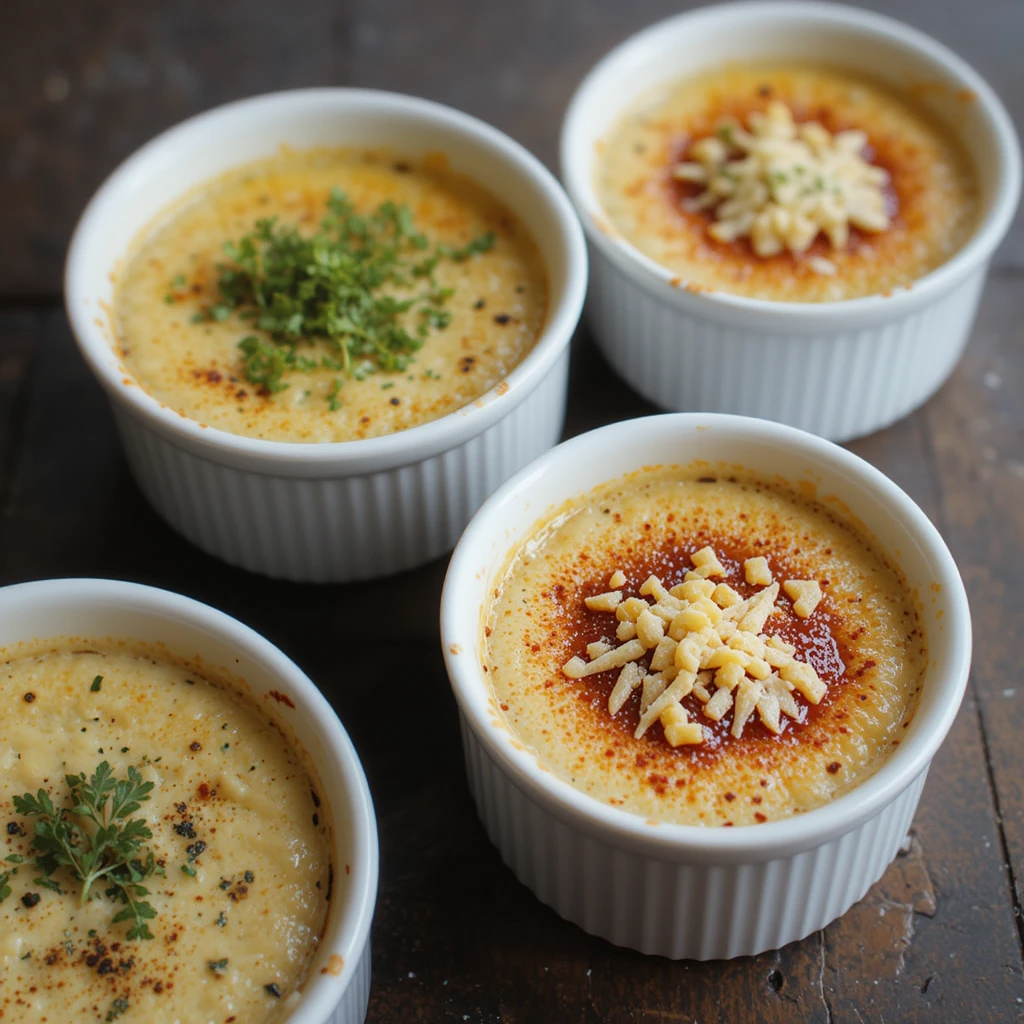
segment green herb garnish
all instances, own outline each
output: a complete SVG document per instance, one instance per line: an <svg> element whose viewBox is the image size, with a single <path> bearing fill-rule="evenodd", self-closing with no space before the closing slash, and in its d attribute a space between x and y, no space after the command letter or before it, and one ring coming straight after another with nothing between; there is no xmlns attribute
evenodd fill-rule
<svg viewBox="0 0 1024 1024"><path fill-rule="evenodd" d="M207 965L208 969L215 973L220 974L229 966L229 959L225 958L217 961L208 961Z"/></svg>
<svg viewBox="0 0 1024 1024"><path fill-rule="evenodd" d="M144 898L149 894L143 882L158 871L153 853L142 846L153 835L143 820L132 817L149 798L154 783L144 781L137 768L129 767L127 780L116 779L108 762L103 761L88 780L84 774L65 776L71 807L56 807L46 790L14 797L16 813L35 818L32 846L36 852L35 866L48 879L61 867L82 883L81 905L94 896L93 885L101 880L106 883L105 896L124 907L113 916L113 922L131 922L126 936L130 939L149 939L154 938L146 922L156 917L156 911Z"/></svg>
<svg viewBox="0 0 1024 1024"><path fill-rule="evenodd" d="M90 692L99 692L101 688L103 680L103 676L97 675L92 682L90 686Z"/></svg>
<svg viewBox="0 0 1024 1024"><path fill-rule="evenodd" d="M9 884L10 878L13 872L0 873L0 902L2 902L11 895L12 890Z"/></svg>
<svg viewBox="0 0 1024 1024"><path fill-rule="evenodd" d="M129 1009L129 1003L127 999L123 997L118 997L113 1002L105 1018L105 1022L111 1022L118 1018Z"/></svg>
<svg viewBox="0 0 1024 1024"><path fill-rule="evenodd" d="M322 367L359 380L374 372L402 372L433 330L445 329L452 315L442 308L454 292L437 286L432 274L443 259L459 263L493 248L496 235L488 231L459 249L438 244L430 253L427 237L416 231L410 209L386 200L369 216L361 216L343 192L335 188L327 202L327 213L314 235L304 236L294 227L278 225L275 218L258 220L252 232L223 246L228 262L219 265L218 301L204 310L206 320L224 321L234 313L263 335L248 334L239 341L244 377L271 395L290 386L284 376L293 372L313 372ZM331 410L340 408L337 395L339 379L327 397ZM298 353L299 345L317 346L316 359ZM426 278L425 292L418 282Z"/></svg>

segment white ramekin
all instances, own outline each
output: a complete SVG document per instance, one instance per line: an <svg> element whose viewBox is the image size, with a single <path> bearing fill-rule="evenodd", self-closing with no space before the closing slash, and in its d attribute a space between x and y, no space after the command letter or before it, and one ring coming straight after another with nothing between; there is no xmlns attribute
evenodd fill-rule
<svg viewBox="0 0 1024 1024"><path fill-rule="evenodd" d="M254 572L300 581L342 581L388 575L425 562L451 549L472 513L503 480L558 440L564 416L569 342L581 312L587 275L586 248L577 218L556 179L520 145L477 119L437 104L407 96L356 89L311 89L267 95L219 107L170 129L137 151L106 180L83 214L68 252L65 286L67 312L82 353L109 396L131 468L143 493L173 527L206 551ZM440 150L455 170L473 178L506 203L528 227L545 259L549 286L549 316L536 346L505 380L475 402L440 419L393 435L351 442L311 444L260 441L203 426L160 404L131 378L115 349L111 323L115 278L136 236L172 201L225 170L276 152L283 143L299 149L325 145L386 146L411 156Z"/></svg>
<svg viewBox="0 0 1024 1024"><path fill-rule="evenodd" d="M244 678L250 697L306 751L319 777L334 828L336 888L321 946L301 998L287 1024L361 1024L366 1016L371 972L370 931L378 883L378 842L374 809L364 772L348 735L325 698L299 667L259 634L224 613L180 595L132 583L92 579L58 579L0 587L0 648L65 636L124 639L161 646L175 655L199 659L213 671L222 668L229 678ZM270 695L272 690L288 698L290 704Z"/></svg>
<svg viewBox="0 0 1024 1024"><path fill-rule="evenodd" d="M781 425L741 417L697 413L664 415L619 423L578 437L545 454L503 486L475 515L453 555L442 598L441 629L446 664L460 710L469 784L487 832L519 879L566 919L618 945L668 957L706 959L751 955L795 941L828 924L864 895L897 853L913 817L931 760L953 722L967 683L971 649L970 609L952 557L929 520L899 488L863 460L818 437ZM817 496L866 529L879 550L899 565L917 596L931 654L919 706L901 744L872 777L830 804L788 820L731 829L654 823L585 795L551 773L507 730L482 669L482 621L508 557L554 508L641 466L687 464L696 459L742 465L769 477L815 487Z"/></svg>
<svg viewBox="0 0 1024 1024"><path fill-rule="evenodd" d="M589 323L608 361L633 388L665 409L737 413L777 420L839 441L859 436L891 423L924 402L950 374L966 344L991 255L1011 223L1020 192L1020 154L1011 121L991 88L959 57L929 37L887 17L846 6L821 3L759 2L719 4L672 17L633 36L602 59L582 82L568 108L561 134L562 177L583 221L591 246L592 268L588 304ZM620 237L602 211L594 181L599 145L626 110L647 90L728 62L807 61L848 69L902 91L916 86L920 103L966 147L978 176L981 211L978 226L965 247L932 273L893 293L833 303L785 303L686 289L685 283Z"/></svg>

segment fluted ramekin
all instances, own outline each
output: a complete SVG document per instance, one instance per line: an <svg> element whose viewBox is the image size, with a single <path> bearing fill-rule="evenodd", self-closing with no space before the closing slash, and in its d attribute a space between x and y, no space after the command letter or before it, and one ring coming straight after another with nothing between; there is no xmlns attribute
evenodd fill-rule
<svg viewBox="0 0 1024 1024"><path fill-rule="evenodd" d="M219 107L170 129L141 148L111 175L88 205L75 232L67 259L65 289L68 316L83 355L110 398L127 457L140 488L162 517L193 543L226 561L257 572L298 581L343 581L387 575L421 564L451 549L472 513L503 480L558 440L564 416L569 342L578 321L585 292L588 258L579 222L558 182L529 152L499 131L469 116L428 101L395 94L355 89L311 89L267 95ZM209 428L166 407L140 387L120 360L110 318L117 273L135 238L163 209L190 189L231 168L277 152L283 143L299 149L320 146L387 146L411 156L440 150L454 169L478 181L510 207L531 232L546 264L549 289L548 318L535 346L507 378L476 401L437 420L387 436L347 442L310 444L264 441Z"/></svg>
<svg viewBox="0 0 1024 1024"><path fill-rule="evenodd" d="M213 672L222 667L229 678L244 678L250 698L304 750L318 774L333 824L335 865L340 878L317 956L297 1006L287 1019L289 1024L363 1024L369 996L371 966L370 931L378 883L378 842L374 809L364 772L348 735L325 698L299 667L259 634L224 613L180 595L132 583L93 579L58 579L0 587L0 647L16 652L17 645L64 636L121 639L162 646L173 655L202 660Z"/></svg>
<svg viewBox="0 0 1024 1024"><path fill-rule="evenodd" d="M885 427L926 401L950 374L967 343L990 257L1010 226L1021 188L1020 154L1012 123L994 92L962 59L930 37L887 17L851 7L823 3L760 2L716 4L667 19L635 35L605 56L581 83L570 104L561 130L562 177L581 217L590 243L592 263L587 315L600 347L616 371L638 392L667 410L702 410L758 416L793 425L835 440L846 440ZM980 201L979 222L967 244L944 264L907 287L886 294L830 303L777 302L694 289L621 238L602 211L594 180L600 142L646 90L730 62L809 61L863 74L900 92L913 88L917 101L964 147L976 171Z"/></svg>
<svg viewBox="0 0 1024 1024"><path fill-rule="evenodd" d="M446 665L460 711L469 785L488 834L518 878L563 917L616 944L667 957L706 959L751 955L798 940L834 920L864 895L897 853L913 817L931 760L953 722L966 687L971 653L970 609L954 561L931 522L901 489L864 461L828 441L789 427L748 418L713 414L672 414L618 423L564 442L515 476L480 508L454 552L442 596L441 629ZM552 511L598 486L644 466L686 464L697 460L746 466L757 473L807 488L870 535L876 549L901 568L911 592L917 595L930 655L919 704L902 742L873 775L835 801L790 819L737 828L699 827L654 822L589 797L549 771L507 728L483 670L483 621L509 557Z"/></svg>

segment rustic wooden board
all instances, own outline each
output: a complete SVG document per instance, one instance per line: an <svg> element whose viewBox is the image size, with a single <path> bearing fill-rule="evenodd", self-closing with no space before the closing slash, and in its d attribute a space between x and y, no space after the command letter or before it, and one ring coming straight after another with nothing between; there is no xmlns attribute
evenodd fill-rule
<svg viewBox="0 0 1024 1024"><path fill-rule="evenodd" d="M1019 298L1024 281L1024 220L1001 249L967 358L939 397L903 423L851 447L903 485L945 534L962 569L974 611L976 651L971 688L950 738L933 765L908 848L861 904L823 932L763 957L713 964L673 963L616 949L562 921L518 884L484 836L465 786L455 709L438 645L437 612L446 559L393 580L348 587L277 584L225 566L188 545L156 517L130 479L103 395L75 351L58 305L62 259L70 229L90 193L115 164L158 130L216 103L270 89L347 83L424 94L492 121L556 168L559 119L572 90L593 61L628 33L688 5L662 0L528 0L509 6L445 0L425 5L406 0L297 0L285 8L271 0L159 3L101 0L86 5L43 0L6 6L0 86L0 238L0 583L59 575L102 575L153 583L205 600L253 625L298 661L327 693L364 757L379 816L382 846L381 888L375 927L371 1022L504 1022L749 1021L837 1024L858 1021L1002 1022L1024 1018L1021 911L1024 876L1024 782L1017 753L1024 715L1018 648L1024 625L1019 596L1024 570L1024 361ZM1020 42L1024 37L1024 5L1017 0L979 0L975 3L882 0L872 5L932 33L977 66L1002 95L1019 125L1024 121ZM656 410L617 381L582 329L575 345L567 435ZM381 693L401 692L399 706L382 715ZM388 602L386 620L365 613Z"/></svg>
<svg viewBox="0 0 1024 1024"><path fill-rule="evenodd" d="M1020 397L1024 382L1024 329L1020 314L1024 274L1005 271L990 281L974 338L958 374L927 411L928 430L932 439L936 475L943 490L942 528L962 571L972 608L974 635L973 675L989 772L998 798L998 829L990 841L1005 848L1018 925L1024 931L1021 909L1024 879L1024 780L1020 758L1024 713L1024 682L1021 671L1020 643L1024 632L1024 611L1020 599L1024 570L1024 413Z"/></svg>
<svg viewBox="0 0 1024 1024"><path fill-rule="evenodd" d="M710 964L676 963L623 951L587 936L535 900L500 862L477 820L464 780L455 709L439 648L436 614L445 565L443 559L396 580L349 586L300 586L275 583L222 565L182 541L148 508L128 474L104 397L75 350L62 315L34 313L0 317L0 339L19 339L20 370L0 397L0 417L12 402L20 418L3 509L4 535L19 542L0 545L0 582L59 575L101 575L140 580L180 591L225 609L257 628L299 662L328 694L363 756L378 810L382 849L381 889L374 934L375 971L370 1020L381 1024L446 1020L523 1024L551 1020L591 1022L752 1020L831 1024L861 1020L944 1020L960 1022L1015 1020L1024 994L1017 932L991 787L999 768L987 759L973 693L935 764L913 829L914 843L861 904L824 932L762 957ZM973 353L942 397L918 415L852 447L894 477L935 518L946 501L935 459L955 478L955 464L932 452L929 424L950 394L973 390ZM583 333L574 354L567 434L656 410L618 382ZM972 555L990 574L1000 573L1003 556L995 539ZM1007 322L1003 296L994 294L992 331ZM1014 629L1012 615L995 607L992 630ZM398 691L404 698L382 718L381 693ZM1018 780L1009 746L1001 763L1011 789ZM365 612L386 600L393 611L385 621ZM1006 537L1008 528L993 510L989 531ZM1004 452L1024 457L1020 438Z"/></svg>

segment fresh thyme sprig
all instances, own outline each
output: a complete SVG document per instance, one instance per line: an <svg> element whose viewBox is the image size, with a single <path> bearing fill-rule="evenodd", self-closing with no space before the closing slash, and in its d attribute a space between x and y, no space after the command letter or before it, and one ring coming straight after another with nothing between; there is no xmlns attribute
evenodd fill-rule
<svg viewBox="0 0 1024 1024"><path fill-rule="evenodd" d="M35 818L32 846L36 853L35 866L44 876L51 876L60 868L65 868L82 883L81 905L91 898L93 886L102 880L106 883L105 896L125 906L113 916L113 922L132 922L126 936L130 939L152 939L153 935L146 922L156 917L156 911L144 898L150 894L143 882L161 871L151 850L144 849L144 842L153 836L143 820L132 817L150 797L154 783L144 781L138 769L129 766L127 779L116 779L109 763L104 760L87 780L85 773L65 776L71 802L71 807L56 807L46 790L13 797L16 813Z"/></svg>
<svg viewBox="0 0 1024 1024"><path fill-rule="evenodd" d="M239 342L244 377L270 394L287 388L286 373L328 370L358 380L378 371L402 372L433 330L444 330L452 314L444 307L454 290L438 286L433 275L441 260L462 262L493 247L494 232L484 233L459 249L437 244L431 252L427 237L415 229L410 208L386 200L369 216L361 216L344 193L334 188L318 231L308 238L291 226L278 226L276 218L260 219L252 232L223 247L229 262L218 265L218 301L196 316L198 320L224 321L235 313L264 335L249 334ZM327 400L332 410L340 408L338 377ZM396 293L411 292L410 297L397 298Z"/></svg>

